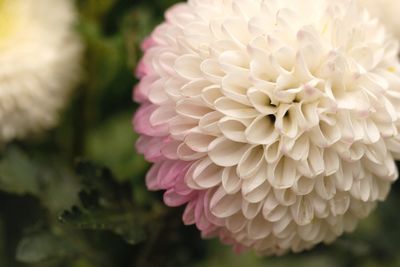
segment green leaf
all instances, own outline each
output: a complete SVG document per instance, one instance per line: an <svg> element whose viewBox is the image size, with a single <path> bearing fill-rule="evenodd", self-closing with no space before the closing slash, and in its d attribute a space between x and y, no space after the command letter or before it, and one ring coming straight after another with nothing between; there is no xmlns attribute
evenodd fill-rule
<svg viewBox="0 0 400 267"><path fill-rule="evenodd" d="M136 244L146 239L146 233L143 226L138 223L136 218L128 211L94 210L88 210L79 208L75 206L69 211L64 211L60 217L61 222L62 222L79 229L90 230L108 230L120 236L128 243L132 245Z"/></svg>
<svg viewBox="0 0 400 267"><path fill-rule="evenodd" d="M119 181L125 181L136 175L140 175L144 173L148 166L143 157L135 153L134 144L137 136L133 133L130 121L131 121L132 113L130 112L114 116L112 119L106 121L100 126L90 131L86 149L90 158L102 164L107 164L113 171Z"/></svg>
<svg viewBox="0 0 400 267"><path fill-rule="evenodd" d="M41 179L42 183L42 192L39 197L43 205L48 208L51 212L59 214L59 212L72 205L77 202L77 194L79 191L79 186L76 175L72 171L62 164L55 164L57 165L42 166L40 174Z"/></svg>
<svg viewBox="0 0 400 267"><path fill-rule="evenodd" d="M136 244L146 239L146 231L141 217L136 215L136 210L132 202L132 198L127 187L116 183L111 173L108 169L98 167L90 162L82 161L77 164L77 172L81 178L84 189L79 193L80 205L74 206L69 210L63 212L59 217L60 221L71 226L79 229L92 230L105 230L110 231L122 237L128 244Z"/></svg>
<svg viewBox="0 0 400 267"><path fill-rule="evenodd" d="M17 260L21 262L28 263L37 263L53 259L59 259L69 254L72 250L68 243L52 234L47 232L41 232L26 237L18 244L16 256Z"/></svg>
<svg viewBox="0 0 400 267"><path fill-rule="evenodd" d="M10 147L9 149L6 149L4 157L0 161L0 189L9 193L17 194L22 195L30 193L30 194L37 195L40 193L40 184L38 180L38 167L33 164L29 157L20 150L14 147Z"/></svg>
<svg viewBox="0 0 400 267"><path fill-rule="evenodd" d="M41 154L33 154L35 157L30 157L26 152L15 146L10 146L5 150L3 158L0 159L0 190L13 194L20 195L30 194L38 198L42 203L46 207L53 211L59 212L69 206L76 201L76 194L78 187L75 176L62 161L62 159L52 155L47 155L43 158Z"/></svg>

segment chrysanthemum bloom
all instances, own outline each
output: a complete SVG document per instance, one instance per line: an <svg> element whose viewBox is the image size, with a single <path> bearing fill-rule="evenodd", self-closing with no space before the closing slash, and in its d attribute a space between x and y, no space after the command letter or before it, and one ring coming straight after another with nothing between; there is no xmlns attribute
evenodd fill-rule
<svg viewBox="0 0 400 267"><path fill-rule="evenodd" d="M73 30L74 23L76 16L73 8L72 1L66 0L0 0L0 144L15 138L22 138L30 134L52 126L57 122L58 113L65 103L71 90L75 85L79 77L79 60L81 53L81 44Z"/></svg>
<svg viewBox="0 0 400 267"><path fill-rule="evenodd" d="M361 217L366 217L378 202L386 198L392 182L398 177L393 157L400 155L400 65L397 57L398 45L378 22L351 0L192 0L174 7L166 13L166 22L160 25L144 43L145 54L137 70L140 82L134 93L135 98L141 105L134 119L135 130L141 134L137 147L153 165L146 178L148 188L152 190L166 190L164 200L168 206L187 205L182 219L187 224L195 224L205 237L219 236L223 242L234 245L236 250L251 249L262 255L281 254L290 251L298 252L312 247L321 242L330 243L343 233L352 231Z"/></svg>
<svg viewBox="0 0 400 267"><path fill-rule="evenodd" d="M400 10L400 0L357 0L361 5L367 8L367 9L372 15L381 20L381 21L388 29L392 34L394 34L397 39L400 40L400 18L399 14Z"/></svg>

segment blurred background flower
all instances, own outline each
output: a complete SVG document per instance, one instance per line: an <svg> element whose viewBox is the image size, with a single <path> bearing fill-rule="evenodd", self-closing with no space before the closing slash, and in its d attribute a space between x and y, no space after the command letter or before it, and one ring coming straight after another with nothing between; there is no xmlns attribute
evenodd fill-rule
<svg viewBox="0 0 400 267"><path fill-rule="evenodd" d="M366 219L361 221L354 234L342 236L330 246L319 245L313 250L294 255L290 254L282 257L258 257L250 252L237 255L217 240L202 240L198 231L194 226L184 226L181 219L183 208L165 208L162 192L149 192L144 185L145 175L149 167L141 155L133 153L137 136L132 134L131 118L138 105L132 104L132 88L137 82L132 73L141 57L140 44L156 25L162 22L165 11L178 0L140 0L136 1L116 0L72 0L78 11L78 22L76 27L86 48L83 59L83 78L65 112L61 112L58 126L39 135L22 141L12 141L0 151L0 266L15 267L118 267L201 266L214 267L238 267L287 266L306 267L334 266L363 267L400 266L400 257L398 250L400 235L398 207L400 203L400 188L396 182L387 200L379 204L377 209Z"/></svg>
<svg viewBox="0 0 400 267"><path fill-rule="evenodd" d="M358 2L368 10L372 16L378 19L386 26L387 30L393 34L400 41L400 19L399 15L400 5L400 1L396 0L358 0Z"/></svg>
<svg viewBox="0 0 400 267"><path fill-rule="evenodd" d="M76 21L76 12L72 2L68 0L38 0L34 1L14 0L1 0L0 6L0 138L2 142L17 138L22 138L39 131L53 126L57 123L60 111L68 101L72 90L77 84L80 74L80 60L82 49L82 45L74 29Z"/></svg>

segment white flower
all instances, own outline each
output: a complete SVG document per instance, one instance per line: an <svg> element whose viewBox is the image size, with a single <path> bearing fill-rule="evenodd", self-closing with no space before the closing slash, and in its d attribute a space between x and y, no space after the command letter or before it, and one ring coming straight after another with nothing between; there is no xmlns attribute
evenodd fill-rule
<svg viewBox="0 0 400 267"><path fill-rule="evenodd" d="M400 10L400 0L358 0L359 4L363 6L375 17L381 20L381 21L396 38L400 40L400 18L399 14Z"/></svg>
<svg viewBox="0 0 400 267"><path fill-rule="evenodd" d="M0 143L16 138L22 138L30 134L55 125L60 110L65 104L72 88L76 85L79 74L79 61L81 53L81 43L73 31L76 16L71 0L37 0L33 1L21 0L0 0Z"/></svg>
<svg viewBox="0 0 400 267"><path fill-rule="evenodd" d="M188 224L195 223L205 236L219 235L223 241L235 245L237 249L252 248L260 254L271 255L308 249L321 242L330 243L343 233L353 231L359 219L366 217L379 201L385 200L392 182L398 177L393 157L400 156L400 67L397 42L389 36L381 25L358 7L354 1L343 0L192 0L185 4L178 5L167 12L166 21L156 29L144 45L145 53L137 72L142 79L135 91L135 97L142 105L136 115L134 123L137 131L142 135L137 148L154 164L147 176L147 185L151 190L165 189L165 203L175 206L187 203L183 221Z"/></svg>

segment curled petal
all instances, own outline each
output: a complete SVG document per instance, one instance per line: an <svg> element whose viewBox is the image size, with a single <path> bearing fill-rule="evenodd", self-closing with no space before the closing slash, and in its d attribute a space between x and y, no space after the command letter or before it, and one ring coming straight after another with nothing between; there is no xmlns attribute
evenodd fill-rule
<svg viewBox="0 0 400 267"><path fill-rule="evenodd" d="M233 166L237 165L240 161L243 155L250 147L249 145L241 143L233 142L223 137L214 140L209 146L209 156L214 163L220 166L227 167ZM229 157L225 156L229 154Z"/></svg>
<svg viewBox="0 0 400 267"><path fill-rule="evenodd" d="M235 214L239 211L241 210L241 204L242 200L240 196L240 194L235 194L231 195L226 193L223 187L219 187L217 191L214 194L210 202L210 209L213 215L214 215L219 218L225 218L231 216Z"/></svg>

